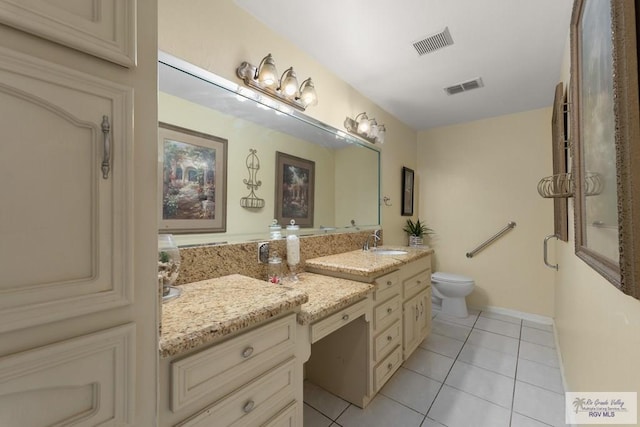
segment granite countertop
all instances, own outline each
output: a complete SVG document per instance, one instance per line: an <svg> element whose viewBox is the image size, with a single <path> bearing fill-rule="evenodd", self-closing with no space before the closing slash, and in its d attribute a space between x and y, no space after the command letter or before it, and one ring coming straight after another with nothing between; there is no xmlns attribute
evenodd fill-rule
<svg viewBox="0 0 640 427"><path fill-rule="evenodd" d="M160 353L163 358L176 355L210 342L242 329L247 328L295 309L309 300L307 293L300 289L275 284L236 274L221 277L183 285L181 296L162 305L162 332L160 338Z"/></svg>
<svg viewBox="0 0 640 427"><path fill-rule="evenodd" d="M301 310L298 314L298 323L305 325L310 324L327 316L364 298L375 289L375 285L311 273L302 273L298 275L299 281L283 285L297 290L301 290L307 293L309 297L308 302L302 305Z"/></svg>
<svg viewBox="0 0 640 427"><path fill-rule="evenodd" d="M408 253L400 255L378 255L374 249L368 251L358 250L305 260L306 269L316 273L331 272L345 274L364 279L368 279L372 280L377 277L392 271L407 263L434 253L432 248L419 248L404 246L382 246L378 249L397 250L401 250Z"/></svg>

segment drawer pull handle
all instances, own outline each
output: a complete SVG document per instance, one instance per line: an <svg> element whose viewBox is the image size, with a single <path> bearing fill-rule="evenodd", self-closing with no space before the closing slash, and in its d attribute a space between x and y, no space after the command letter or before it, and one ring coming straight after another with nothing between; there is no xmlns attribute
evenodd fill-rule
<svg viewBox="0 0 640 427"><path fill-rule="evenodd" d="M246 413L248 413L250 412L254 409L255 405L255 403L253 400L249 400L248 403L247 401L243 407L243 411Z"/></svg>
<svg viewBox="0 0 640 427"><path fill-rule="evenodd" d="M391 307L390 307L388 308L387 309L387 313L389 313L389 314L393 312L391 311L393 311Z"/></svg>
<svg viewBox="0 0 640 427"><path fill-rule="evenodd" d="M391 370L393 367L393 363L389 363L387 366L388 370Z"/></svg>
<svg viewBox="0 0 640 427"><path fill-rule="evenodd" d="M349 315L348 314L345 314L342 316L342 320L347 321L349 319Z"/></svg>
<svg viewBox="0 0 640 427"><path fill-rule="evenodd" d="M387 286L391 286L392 285L392 281L388 281L386 282Z"/></svg>
<svg viewBox="0 0 640 427"><path fill-rule="evenodd" d="M250 346L243 350L242 355L243 358L247 358L251 356L254 351L254 348Z"/></svg>
<svg viewBox="0 0 640 427"><path fill-rule="evenodd" d="M387 340L390 341L392 341L393 337L389 335L388 337L387 335Z"/></svg>
<svg viewBox="0 0 640 427"><path fill-rule="evenodd" d="M417 280L417 284L420 285L422 284L422 281L421 280Z"/></svg>

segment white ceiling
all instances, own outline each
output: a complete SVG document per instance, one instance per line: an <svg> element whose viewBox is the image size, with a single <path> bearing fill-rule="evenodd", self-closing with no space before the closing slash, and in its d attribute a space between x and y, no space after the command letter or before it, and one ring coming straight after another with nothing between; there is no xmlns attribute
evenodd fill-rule
<svg viewBox="0 0 640 427"><path fill-rule="evenodd" d="M420 130L550 106L553 100L554 88L559 81L573 0L272 0L235 0L238 4L274 31L289 40L374 102L416 130ZM411 44L445 28L449 28L454 44L420 57ZM484 87L452 96L446 94L442 88L477 78L483 78ZM315 84L321 102L331 102L322 98L322 86ZM279 59L287 67L286 58Z"/></svg>

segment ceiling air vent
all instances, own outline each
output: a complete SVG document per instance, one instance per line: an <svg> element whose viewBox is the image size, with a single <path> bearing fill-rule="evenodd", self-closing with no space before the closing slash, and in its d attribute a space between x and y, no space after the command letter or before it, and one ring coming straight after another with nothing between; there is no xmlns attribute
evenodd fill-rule
<svg viewBox="0 0 640 427"><path fill-rule="evenodd" d="M414 42L413 47L417 50L419 56L421 56L439 49L452 45L453 41L447 26L443 31L436 34L431 35L421 40Z"/></svg>
<svg viewBox="0 0 640 427"><path fill-rule="evenodd" d="M480 88L484 86L482 78L478 78L471 80L458 84L448 87L444 88L445 92L449 95L453 95L475 89Z"/></svg>

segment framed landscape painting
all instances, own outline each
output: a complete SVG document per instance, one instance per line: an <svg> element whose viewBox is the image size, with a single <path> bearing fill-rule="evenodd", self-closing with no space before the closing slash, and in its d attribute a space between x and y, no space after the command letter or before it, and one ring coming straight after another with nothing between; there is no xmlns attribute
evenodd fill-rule
<svg viewBox="0 0 640 427"><path fill-rule="evenodd" d="M181 233L202 232L226 232L226 190L227 160L227 140L199 132L164 123L159 123L159 169L159 186L160 213L159 229L163 232Z"/></svg>
<svg viewBox="0 0 640 427"><path fill-rule="evenodd" d="M314 213L315 162L280 152L276 152L276 184L275 207L275 217L281 225L286 226L292 218L299 227L313 227Z"/></svg>

